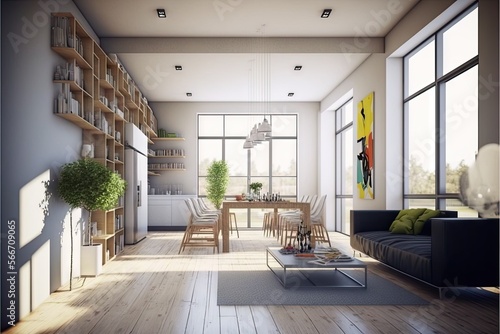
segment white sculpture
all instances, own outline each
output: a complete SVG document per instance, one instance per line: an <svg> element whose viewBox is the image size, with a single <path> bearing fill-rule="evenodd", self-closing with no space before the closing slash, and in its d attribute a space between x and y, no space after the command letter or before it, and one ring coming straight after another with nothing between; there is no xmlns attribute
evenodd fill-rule
<svg viewBox="0 0 500 334"><path fill-rule="evenodd" d="M475 162L469 168L467 172L461 175L460 182L460 190L462 202L478 212L482 218L499 218L500 192L500 171L499 167L500 151L500 146L497 144L488 144L480 148Z"/></svg>

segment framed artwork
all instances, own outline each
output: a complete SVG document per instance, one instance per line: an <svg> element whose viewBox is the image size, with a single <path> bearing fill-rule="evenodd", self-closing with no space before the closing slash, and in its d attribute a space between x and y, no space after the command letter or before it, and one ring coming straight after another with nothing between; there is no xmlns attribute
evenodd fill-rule
<svg viewBox="0 0 500 334"><path fill-rule="evenodd" d="M374 199L374 186L373 182L374 164L374 136L373 132L374 116L374 92L371 92L357 104L357 141L359 148L359 152L357 155L357 189L359 198L364 199Z"/></svg>

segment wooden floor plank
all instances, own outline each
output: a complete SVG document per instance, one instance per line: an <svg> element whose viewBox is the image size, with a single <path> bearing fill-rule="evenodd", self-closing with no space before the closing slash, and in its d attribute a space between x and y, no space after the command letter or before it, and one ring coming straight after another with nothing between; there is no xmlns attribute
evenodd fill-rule
<svg viewBox="0 0 500 334"><path fill-rule="evenodd" d="M278 328L267 306L250 306L252 314L254 321L254 325L257 333L279 333Z"/></svg>
<svg viewBox="0 0 500 334"><path fill-rule="evenodd" d="M263 236L262 230L240 229L240 239L235 232L231 238L231 253L213 253L211 248L190 248L178 255L182 232L150 232L146 239L135 245L127 246L123 252L103 267L103 273L96 278L74 279L73 291L69 291L67 285L55 292L33 312L4 333L8 334L43 333L76 333L80 334L93 333L269 333L391 333L498 333L499 322L498 287L488 289L490 295L479 289L466 289L450 290L445 299L439 299L436 289L395 271L367 257L359 258L368 264L368 270L430 301L430 305L382 306L283 306L275 305L217 306L218 272L224 270L243 271L268 270L265 261L265 247L278 245L276 238ZM336 233L331 233L332 245L351 255L348 236Z"/></svg>
<svg viewBox="0 0 500 334"><path fill-rule="evenodd" d="M236 310L239 332L241 334L256 334L257 332L255 326L252 312L250 308L250 306L236 306Z"/></svg>
<svg viewBox="0 0 500 334"><path fill-rule="evenodd" d="M286 305L284 306L268 306L278 327L281 333L319 333L316 329L314 325L311 320L303 310L301 306Z"/></svg>
<svg viewBox="0 0 500 334"><path fill-rule="evenodd" d="M307 315L319 333L328 333L332 334L339 333L344 333L344 331L329 317L325 313L321 307L317 306L311 307L303 307L303 310Z"/></svg>
<svg viewBox="0 0 500 334"><path fill-rule="evenodd" d="M348 333L353 333L357 334L362 333L355 324L351 321L335 306L322 306L321 308L327 317L335 322L335 323L343 332Z"/></svg>

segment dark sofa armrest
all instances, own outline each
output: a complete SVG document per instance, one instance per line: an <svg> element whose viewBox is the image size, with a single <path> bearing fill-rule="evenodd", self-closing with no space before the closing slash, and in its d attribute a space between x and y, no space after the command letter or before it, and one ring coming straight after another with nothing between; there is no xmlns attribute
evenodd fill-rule
<svg viewBox="0 0 500 334"><path fill-rule="evenodd" d="M361 232L372 231L380 231L384 230L388 231L390 226L395 219L399 213L399 210L351 210L350 215L350 235L353 236L357 233Z"/></svg>
<svg viewBox="0 0 500 334"><path fill-rule="evenodd" d="M472 286L485 287L498 286L499 282L499 219L465 218L432 218L431 223L432 231L431 235L432 241L432 283L437 286Z"/></svg>

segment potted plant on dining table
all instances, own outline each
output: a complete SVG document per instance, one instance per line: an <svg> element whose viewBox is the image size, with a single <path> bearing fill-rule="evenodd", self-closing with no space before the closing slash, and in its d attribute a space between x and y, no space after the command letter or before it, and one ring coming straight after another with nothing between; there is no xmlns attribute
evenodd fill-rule
<svg viewBox="0 0 500 334"><path fill-rule="evenodd" d="M261 191L263 186L262 183L258 182L252 182L254 183L250 183L249 187L251 190L251 198L255 199L259 199L260 197L260 191Z"/></svg>

